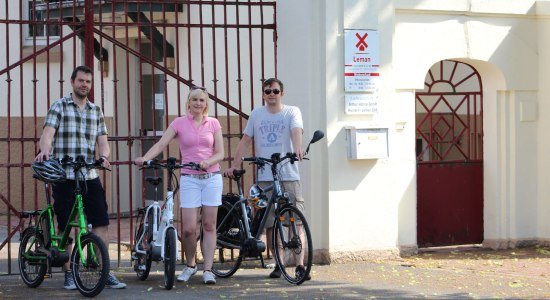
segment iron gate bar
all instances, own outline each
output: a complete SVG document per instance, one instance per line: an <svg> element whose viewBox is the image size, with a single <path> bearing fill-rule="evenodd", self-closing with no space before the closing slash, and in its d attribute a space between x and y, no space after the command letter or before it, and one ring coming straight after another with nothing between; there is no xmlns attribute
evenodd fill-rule
<svg viewBox="0 0 550 300"><path fill-rule="evenodd" d="M0 76L1 76L5 73L10 71L17 67L19 67L26 62L27 62L32 59L34 59L45 52L50 50L56 46L61 44L71 38L75 37L79 31L83 30L81 28L80 30L73 32L73 33L66 36L49 45L45 46L43 49L37 50L37 52L29 55L14 63L1 70L0 71Z"/></svg>
<svg viewBox="0 0 550 300"><path fill-rule="evenodd" d="M131 53L135 56L145 61L154 67L160 70L181 82L191 87L194 84L190 81L185 79L171 71L163 66L144 56L135 50L130 48L118 41L103 33L96 29L94 29L94 32L125 50ZM228 104L222 101L222 100L208 92L210 99L214 100L218 104L230 110L235 113L244 118L248 118L248 115Z"/></svg>

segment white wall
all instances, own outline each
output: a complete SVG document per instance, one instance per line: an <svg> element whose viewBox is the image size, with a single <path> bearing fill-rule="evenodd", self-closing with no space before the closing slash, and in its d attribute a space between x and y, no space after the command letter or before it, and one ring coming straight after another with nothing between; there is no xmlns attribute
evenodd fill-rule
<svg viewBox="0 0 550 300"><path fill-rule="evenodd" d="M550 118L546 117L550 114L550 86L547 81L550 76L550 40L546 37L550 36L550 21L546 18L538 20L538 30L537 30L539 61L540 68L538 68L538 72L539 78L538 82L539 86L537 121L539 125L537 134L538 142L538 146L537 161L539 166L537 174L538 191L537 200L537 212L538 228L537 237L549 244L550 242L550 220L549 216L550 210L550 203L549 199L550 191L550 186L549 182L550 174L550 141L548 131L550 127ZM537 2L537 11L550 16L550 1L541 2Z"/></svg>
<svg viewBox="0 0 550 300"><path fill-rule="evenodd" d="M305 119L314 124L326 123L327 151L321 154L324 165L316 165L305 182L306 195L315 195L319 186L316 182L327 183L327 196L310 202L309 208L315 233L314 240L321 239L316 245L335 253L376 249L391 249L416 246L416 165L414 149L414 91L423 88L424 78L429 68L439 60L458 59L473 65L481 74L484 87L484 170L485 200L484 217L485 239L496 244L550 237L549 221L544 216L550 207L542 194L548 194L544 178L548 178L546 154L550 145L544 135L549 124L543 123L540 116L550 108L542 96L550 92L538 87L550 73L539 66L543 62L548 66L548 25L543 19L550 9L546 1L508 1L409 1L342 0L338 1L282 1L278 3L279 57L280 78L287 83L287 102L308 88L312 91L299 97L298 103L304 112ZM343 69L343 29L378 29L380 34L381 75L380 92L380 113L376 115L352 116L344 114ZM351 161L346 157L345 125L389 128L389 159ZM396 122L405 122L404 130L396 130ZM298 34L294 28L303 28Z"/></svg>

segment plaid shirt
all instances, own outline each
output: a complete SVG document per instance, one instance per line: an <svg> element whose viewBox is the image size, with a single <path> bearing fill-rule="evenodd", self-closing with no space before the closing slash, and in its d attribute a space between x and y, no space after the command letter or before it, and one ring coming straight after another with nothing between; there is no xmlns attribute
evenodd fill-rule
<svg viewBox="0 0 550 300"><path fill-rule="evenodd" d="M78 107L74 102L71 95L69 95L54 102L50 108L45 119L44 127L49 126L55 129L56 131L52 145L52 151L51 155L58 158L62 158L66 155L71 156L74 160L79 155L83 155L87 161L95 159L95 150L97 138L99 136L108 134L103 114L100 108L87 100L84 108L81 112ZM86 180L97 178L99 176L96 170L92 168L86 175ZM75 176L72 167L66 167L67 178L74 180Z"/></svg>

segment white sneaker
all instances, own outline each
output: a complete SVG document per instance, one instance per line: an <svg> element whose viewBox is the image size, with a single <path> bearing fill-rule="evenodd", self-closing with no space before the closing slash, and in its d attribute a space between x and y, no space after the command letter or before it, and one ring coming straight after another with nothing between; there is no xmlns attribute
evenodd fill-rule
<svg viewBox="0 0 550 300"><path fill-rule="evenodd" d="M265 266L265 268L270 269L272 269L276 267L276 262L274 258L272 258Z"/></svg>
<svg viewBox="0 0 550 300"><path fill-rule="evenodd" d="M177 280L180 281L188 282L189 278L197 272L197 266L196 266L193 268L186 266L182 271L182 273L181 274L177 276Z"/></svg>
<svg viewBox="0 0 550 300"><path fill-rule="evenodd" d="M210 271L204 271L203 274L203 280L205 284L216 284L216 282L215 275Z"/></svg>

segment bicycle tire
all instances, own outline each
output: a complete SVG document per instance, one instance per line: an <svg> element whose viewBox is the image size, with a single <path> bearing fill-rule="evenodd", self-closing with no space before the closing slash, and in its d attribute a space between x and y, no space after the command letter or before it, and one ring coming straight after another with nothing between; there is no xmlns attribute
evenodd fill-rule
<svg viewBox="0 0 550 300"><path fill-rule="evenodd" d="M172 289L174 284L175 274L177 255L176 245L177 241L177 236L176 232L174 228L168 228L166 231L164 251L165 251L164 256L164 284L166 289L168 290Z"/></svg>
<svg viewBox="0 0 550 300"><path fill-rule="evenodd" d="M109 273L109 266L110 262L107 248L103 241L96 235L92 233L89 233L81 237L81 242L82 254L86 256L81 261L80 253L76 247L74 247L71 257L71 269L73 273L76 287L83 296L89 297L93 297L99 294L105 287ZM83 260L86 264L81 264Z"/></svg>
<svg viewBox="0 0 550 300"><path fill-rule="evenodd" d="M151 241L151 238L147 236L144 236L142 241L141 248L146 250L146 254L137 253L135 250L135 256L134 269L138 278L142 281L144 281L147 279L151 269L152 259L152 255L149 250L149 245ZM135 249L138 248L137 242L141 236L144 230L144 225L145 224L141 223L138 230L135 235L134 240L136 244L134 245ZM145 266L142 270L141 266Z"/></svg>
<svg viewBox="0 0 550 300"><path fill-rule="evenodd" d="M217 225L217 248L214 254L214 259L212 268L212 272L217 276L223 278L227 278L233 275L239 268L242 262L243 257L240 250L242 249L245 241L245 232L243 224L239 216L236 212L232 212L230 217L222 224L220 223L229 212L233 206L227 203L223 203L218 209Z"/></svg>
<svg viewBox="0 0 550 300"><path fill-rule="evenodd" d="M44 247L44 239L41 233L36 232L35 228L29 227L22 232L18 255L18 262L21 278L28 287L35 288L41 285L47 270L47 264L45 254L43 259L37 260L29 259L25 258L25 254L36 256L40 247Z"/></svg>
<svg viewBox="0 0 550 300"><path fill-rule="evenodd" d="M275 258L282 275L288 282L298 285L302 284L308 277L311 270L313 251L311 233L307 222L303 214L295 206L289 205L282 208L275 219L272 240ZM303 270L298 271L298 262L300 254L303 254ZM298 234L301 229L303 234Z"/></svg>

